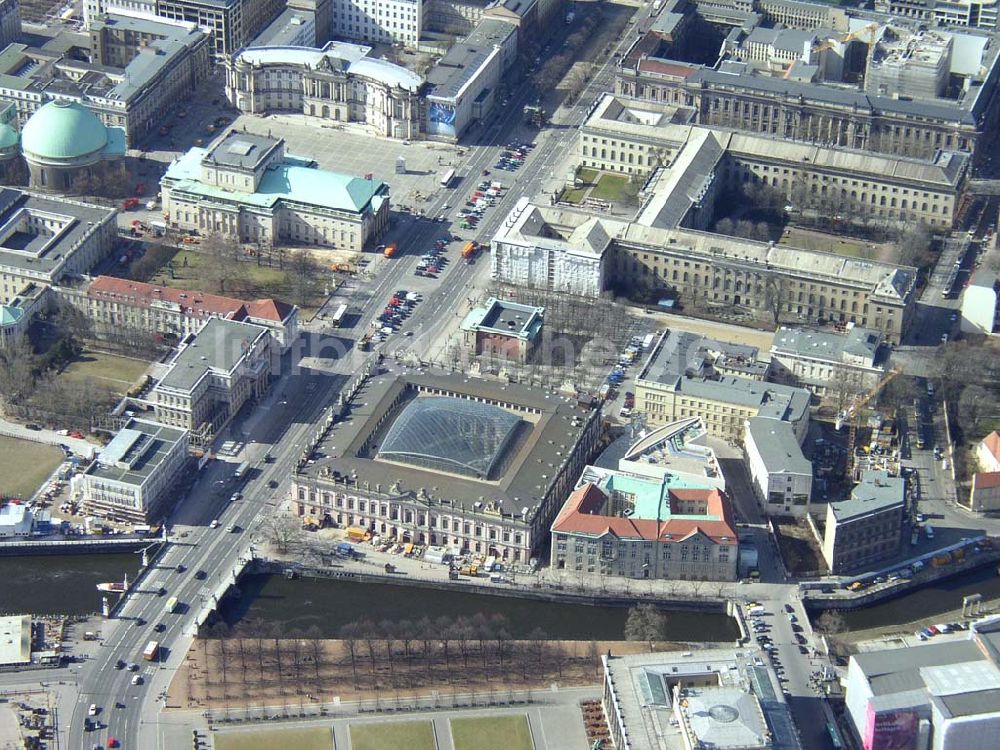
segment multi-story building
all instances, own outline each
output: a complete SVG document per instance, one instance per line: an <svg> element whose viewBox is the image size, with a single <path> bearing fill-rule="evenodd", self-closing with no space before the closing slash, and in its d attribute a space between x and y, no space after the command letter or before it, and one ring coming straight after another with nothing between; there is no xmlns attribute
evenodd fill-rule
<svg viewBox="0 0 1000 750"><path fill-rule="evenodd" d="M471 125L477 122L485 122L498 103L498 88L504 74L518 58L518 35L516 26L503 20L484 17L469 36L452 46L444 56L427 72L427 137L450 142L457 142Z"/></svg>
<svg viewBox="0 0 1000 750"><path fill-rule="evenodd" d="M0 350L11 348L21 341L26 333L30 318L20 306L2 304L0 308Z"/></svg>
<svg viewBox="0 0 1000 750"><path fill-rule="evenodd" d="M332 41L321 49L286 46L254 47L242 50L226 61L226 93L231 103L241 111L262 114L277 111L292 111L334 122L364 124L380 136L402 139L422 138L425 128L425 108L422 96L423 78L403 67L369 55L372 48Z"/></svg>
<svg viewBox="0 0 1000 750"><path fill-rule="evenodd" d="M393 44L398 43L410 48L415 48L423 33L425 7L423 0L331 0L331 10L332 36L339 39L347 39L380 44Z"/></svg>
<svg viewBox="0 0 1000 750"><path fill-rule="evenodd" d="M685 123L690 116L687 108L646 102L631 102L606 94L582 126L577 146L581 166L644 177L662 168L668 177L645 189L671 209L656 208L657 226L688 226L702 229L705 222L698 222L691 209L705 205L708 220L714 215L714 193L694 190L690 185L722 190L736 190L748 183L766 185L783 193L794 210L807 211L834 202L844 214L856 215L856 221L872 219L894 222L923 222L933 227L951 228L970 167L967 154L936 152L927 159L888 157L855 150L777 140L772 136L738 133L717 127L710 130ZM679 172L689 172L687 182L678 181ZM639 223L653 223L640 217Z"/></svg>
<svg viewBox="0 0 1000 750"><path fill-rule="evenodd" d="M140 419L130 419L85 471L74 476L70 484L74 495L82 497L82 506L86 514L122 521L145 523L163 516L168 511L171 495L168 491L181 475L188 456L188 431Z"/></svg>
<svg viewBox="0 0 1000 750"><path fill-rule="evenodd" d="M294 512L364 529L379 538L441 546L461 552L491 555L503 561L524 563L545 549L552 520L600 442L600 410L581 409L575 400L520 386L464 377L385 373L364 377L352 387L348 402L329 416L331 426L311 449L315 459L301 461L292 478Z"/></svg>
<svg viewBox="0 0 1000 750"><path fill-rule="evenodd" d="M738 559L738 539L728 498L718 489L691 484L666 473L658 481L621 472L587 467L551 527L551 563L554 569L645 579L732 580L736 578Z"/></svg>
<svg viewBox="0 0 1000 750"><path fill-rule="evenodd" d="M116 210L68 199L40 195L9 188L0 188L0 304L9 304L26 297L34 298L39 288L46 288L71 276L87 274L97 264L113 255L117 241Z"/></svg>
<svg viewBox="0 0 1000 750"><path fill-rule="evenodd" d="M606 288L604 255L611 243L611 236L599 219L535 205L526 197L520 199L492 239L490 257L492 278L505 283L593 297L597 296Z"/></svg>
<svg viewBox="0 0 1000 750"><path fill-rule="evenodd" d="M1000 509L1000 471L985 472L981 471L973 474L969 506L973 512L994 512Z"/></svg>
<svg viewBox="0 0 1000 750"><path fill-rule="evenodd" d="M108 128L119 128L124 131L128 144L133 145L152 132L158 131L164 121L208 76L210 71L209 36L194 24L125 15L108 14L94 20L88 33L61 32L40 47L17 44L9 45L0 55L0 100L15 103L22 124L46 103L54 101L76 102L95 113Z"/></svg>
<svg viewBox="0 0 1000 750"><path fill-rule="evenodd" d="M782 684L766 656L750 644L733 649L713 648L653 653L602 656L604 690L602 702L613 746L633 750L713 749L718 750L772 750L801 747L798 731L781 689Z"/></svg>
<svg viewBox="0 0 1000 750"><path fill-rule="evenodd" d="M466 35L472 32L476 25L482 20L484 11L491 3L491 0L428 0L424 6L424 27L427 31L448 34Z"/></svg>
<svg viewBox="0 0 1000 750"><path fill-rule="evenodd" d="M474 355L485 355L524 364L528 361L541 339L541 332L544 320L544 308L532 306L490 297L484 307L471 309L461 324L465 347Z"/></svg>
<svg viewBox="0 0 1000 750"><path fill-rule="evenodd" d="M837 65L833 68L844 71L844 79L822 80L827 69L796 60L777 75L760 75L756 63L722 60L710 66L675 60L658 39L648 43L643 36L621 57L614 92L630 99L672 104L691 109L696 123L761 134L779 142L796 141L919 158L931 158L939 151L973 151L983 134L991 132L999 101L995 94L998 72L996 44L984 44L982 38L952 33L963 52L951 55L948 70L949 79L962 82L938 96L923 98L928 90L923 86L898 94L865 91L856 81L862 79L866 70ZM850 61L876 43L877 34L866 32L863 20L859 28L833 45L844 45L842 60ZM917 69L910 67L907 77Z"/></svg>
<svg viewBox="0 0 1000 750"><path fill-rule="evenodd" d="M744 452L753 488L761 509L768 515L801 517L809 512L812 486L812 466L803 454L799 438L789 423L769 418L755 417L747 420L744 441Z"/></svg>
<svg viewBox="0 0 1000 750"><path fill-rule="evenodd" d="M19 40L21 33L20 0L0 0L0 49Z"/></svg>
<svg viewBox="0 0 1000 750"><path fill-rule="evenodd" d="M642 430L643 434L631 442L617 463L617 470L628 474L660 480L667 474L689 484L713 488L726 492L726 480L714 450L707 443L708 434L700 417L688 417L659 427Z"/></svg>
<svg viewBox="0 0 1000 750"><path fill-rule="evenodd" d="M954 26L995 30L998 24L998 8L996 0L941 0L937 1L927 0L875 0L874 6L876 11L896 17L903 17L945 26Z"/></svg>
<svg viewBox="0 0 1000 750"><path fill-rule="evenodd" d="M895 556L900 548L907 511L906 482L903 478L890 476L885 471L871 470L862 472L861 481L853 488L850 499L828 503L822 548L823 556L831 572L837 575L848 572L862 570Z"/></svg>
<svg viewBox="0 0 1000 750"><path fill-rule="evenodd" d="M98 336L125 329L163 336L170 340L178 341L199 332L208 320L215 318L248 323L268 329L281 349L287 349L298 336L298 307L272 299L247 301L196 291L173 288L102 275L93 280L82 290L60 290L62 298L85 313L94 326L94 333Z"/></svg>
<svg viewBox="0 0 1000 750"><path fill-rule="evenodd" d="M192 444L199 447L208 445L212 439L240 410L248 401L256 400L267 391L270 381L273 361L277 347L267 328L243 322L212 318L204 324L198 333L183 340L167 371L156 383L149 397L158 422L190 431Z"/></svg>
<svg viewBox="0 0 1000 750"><path fill-rule="evenodd" d="M690 417L701 417L709 435L735 442L743 442L746 420L759 416L788 422L800 442L808 428L810 395L805 389L764 382L768 369L767 364L757 361L755 348L708 339L696 334L666 330L635 377L635 409L645 414L650 424L659 425Z"/></svg>
<svg viewBox="0 0 1000 750"><path fill-rule="evenodd" d="M807 388L819 397L834 395L840 397L845 403L856 395L873 388L885 372L884 353L881 333L856 326L848 326L847 332L841 333L781 326L776 333L772 343L770 377L774 381Z"/></svg>
<svg viewBox="0 0 1000 750"><path fill-rule="evenodd" d="M284 140L245 132L232 131L211 148L193 148L169 166L161 181L163 208L171 225L178 228L220 233L236 241L271 246L291 243L356 251L361 251L388 228L389 204L388 185L378 180L349 176L316 168L313 162L286 154Z"/></svg>
<svg viewBox="0 0 1000 750"><path fill-rule="evenodd" d="M898 343L910 325L916 297L916 269L794 247L742 239L682 228L661 228L594 216L560 207L538 206L522 198L491 242L491 277L500 282L593 297L608 288L665 293L696 309L739 309L773 324L776 320L850 322L880 332L888 343Z"/></svg>
<svg viewBox="0 0 1000 750"><path fill-rule="evenodd" d="M994 430L981 441L977 444L975 454L979 469L985 472L1000 472L1000 433Z"/></svg>
<svg viewBox="0 0 1000 750"><path fill-rule="evenodd" d="M963 333L993 335L1000 331L1000 279L996 273L987 268L980 268L973 272L968 285L962 294L960 328Z"/></svg>
<svg viewBox="0 0 1000 750"><path fill-rule="evenodd" d="M281 0L156 0L156 14L165 18L193 23L199 27L208 29L211 34L213 55L221 58L233 54L246 45L278 16L284 6Z"/></svg>
<svg viewBox="0 0 1000 750"><path fill-rule="evenodd" d="M872 748L932 748L936 750L985 750L993 746L1000 727L1000 618L990 617L971 623L966 637L935 638L932 642L909 644L905 647L870 650L851 656L844 681L846 716L857 746Z"/></svg>

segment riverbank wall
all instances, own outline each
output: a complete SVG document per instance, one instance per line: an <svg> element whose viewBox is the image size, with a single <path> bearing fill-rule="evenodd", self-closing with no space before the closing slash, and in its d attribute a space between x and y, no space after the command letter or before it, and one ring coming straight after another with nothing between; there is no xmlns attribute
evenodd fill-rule
<svg viewBox="0 0 1000 750"><path fill-rule="evenodd" d="M306 566L278 560L255 559L252 572L295 577L378 583L455 592L560 603L618 607L625 608L645 603L683 611L732 614L730 600L714 596L692 597L677 596L663 597L640 593L632 594L607 593L603 594L580 592L543 586L538 583L524 585L513 583L494 584L483 578L463 578L447 581L422 577L401 573L384 573L336 568Z"/></svg>
<svg viewBox="0 0 1000 750"><path fill-rule="evenodd" d="M115 553L121 553L138 551L145 547L160 543L159 538L147 538L135 537L127 538L115 537L109 538L96 537L90 538L19 540L0 542L0 556L59 555Z"/></svg>

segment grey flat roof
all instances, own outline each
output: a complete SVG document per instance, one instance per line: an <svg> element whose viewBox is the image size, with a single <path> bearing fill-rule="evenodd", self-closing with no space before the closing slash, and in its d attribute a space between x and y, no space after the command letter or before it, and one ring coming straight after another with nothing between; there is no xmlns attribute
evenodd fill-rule
<svg viewBox="0 0 1000 750"><path fill-rule="evenodd" d="M529 520L545 496L585 427L590 414L577 406L576 400L514 384L506 384L454 375L433 375L418 373L396 374L388 372L367 379L354 399L348 420L338 423L316 450L322 457L302 471L308 476L329 476L328 471L337 471L346 476L355 474L360 482L368 482L373 490L378 483L384 491L397 482L402 492L423 489L436 501L444 499L475 513L474 502L501 501L504 513L520 514L522 508L529 508ZM378 450L378 439L388 426L376 424L390 413L390 423L408 398L419 391L424 395L451 395L487 399L520 407L522 411L514 410L530 427L511 448L510 455L503 458L497 479L490 481L443 473L429 469L374 460L366 456Z"/></svg>
<svg viewBox="0 0 1000 750"><path fill-rule="evenodd" d="M40 246L50 239L19 232L9 235L9 245L0 244L0 266L11 268L21 272L56 274L72 253L74 248L97 230L101 223L115 215L116 210L73 200L31 193L11 188L0 187L0 232L4 232L9 222L17 217L18 212L25 210L54 214L69 219L56 240L46 248Z"/></svg>
<svg viewBox="0 0 1000 750"><path fill-rule="evenodd" d="M720 378L716 380L704 378L685 378L680 380L678 391L701 398L731 403L758 409L758 416L769 417L782 420L797 421L807 415L811 396L807 389L731 376Z"/></svg>
<svg viewBox="0 0 1000 750"><path fill-rule="evenodd" d="M770 418L754 417L747 421L748 429L768 472L800 474L808 476L812 474L812 466L803 454L792 426L787 422Z"/></svg>
<svg viewBox="0 0 1000 750"><path fill-rule="evenodd" d="M138 486L142 484L156 469L174 447L185 436L186 431L145 420L131 419L101 453L85 473L89 476L122 482Z"/></svg>
<svg viewBox="0 0 1000 750"><path fill-rule="evenodd" d="M494 52L496 44L483 38L470 43L465 41L455 44L438 63L427 72L427 82L430 87L427 95L447 99L457 97L467 83L472 80Z"/></svg>
<svg viewBox="0 0 1000 750"><path fill-rule="evenodd" d="M850 499L830 504L830 508L838 522L846 521L852 518L890 509L905 503L905 480L900 477L890 477L886 471L865 471L862 475L860 483L853 488Z"/></svg>
<svg viewBox="0 0 1000 750"><path fill-rule="evenodd" d="M315 22L315 13L312 11L286 7L271 23L252 40L252 46L258 47L265 46L284 46L297 39L304 25ZM315 34L312 42L315 44Z"/></svg>
<svg viewBox="0 0 1000 750"><path fill-rule="evenodd" d="M843 334L802 328L792 328L781 326L775 336L772 346L772 352L786 352L798 356L842 362L844 354L874 359L881 342L881 335L876 331L859 327L855 327Z"/></svg>
<svg viewBox="0 0 1000 750"><path fill-rule="evenodd" d="M169 369L157 385L185 391L190 390L207 371L214 370L229 373L240 361L248 344L267 334L269 329L252 324L217 318L212 318L200 329L191 342L178 352L172 361Z"/></svg>
<svg viewBox="0 0 1000 750"><path fill-rule="evenodd" d="M713 354L725 355L727 366L746 365L748 374L761 376L767 371L767 364L756 361L759 351L757 347L713 340L699 334L671 329L664 336L638 377L645 380L650 380L666 384L673 383L683 376L698 376L706 374L711 368L710 359Z"/></svg>
<svg viewBox="0 0 1000 750"><path fill-rule="evenodd" d="M973 661L985 658L974 642L970 640L954 640L923 645L913 648L888 649L855 654L853 658L866 677L870 679L875 676L920 669L924 667L936 666Z"/></svg>
<svg viewBox="0 0 1000 750"><path fill-rule="evenodd" d="M973 691L951 695L937 697L953 716L965 716L996 713L1000 712L1000 689Z"/></svg>
<svg viewBox="0 0 1000 750"><path fill-rule="evenodd" d="M280 143L278 139L246 132L235 131L227 134L225 138L210 150L205 156L205 160L226 166L244 169L255 169L265 157L269 153Z"/></svg>

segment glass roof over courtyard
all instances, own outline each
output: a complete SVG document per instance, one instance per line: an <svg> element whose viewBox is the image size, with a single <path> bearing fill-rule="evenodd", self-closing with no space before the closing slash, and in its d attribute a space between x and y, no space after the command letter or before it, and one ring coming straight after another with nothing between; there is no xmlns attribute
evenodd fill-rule
<svg viewBox="0 0 1000 750"><path fill-rule="evenodd" d="M450 397L418 397L409 403L395 419L378 452L379 458L482 479L488 479L502 458L514 436L521 421L518 416L490 404Z"/></svg>

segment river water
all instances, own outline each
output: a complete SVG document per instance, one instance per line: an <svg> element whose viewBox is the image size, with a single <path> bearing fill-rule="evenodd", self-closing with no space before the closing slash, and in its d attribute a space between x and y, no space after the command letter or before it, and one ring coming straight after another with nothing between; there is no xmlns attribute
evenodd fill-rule
<svg viewBox="0 0 1000 750"><path fill-rule="evenodd" d="M336 637L344 624L364 618L374 621L429 618L471 616L478 613L505 615L513 638L525 637L538 627L549 637L562 640L622 639L627 610L623 608L567 604L404 586L337 580L301 579L289 580L281 576L257 575L243 578L241 599L228 599L222 611L223 619L230 625L257 619L270 623L280 622L286 631L304 631L315 625L325 637ZM739 635L734 621L724 614L665 611L669 639L681 641L733 640Z"/></svg>
<svg viewBox="0 0 1000 750"><path fill-rule="evenodd" d="M280 623L286 632L303 631L315 625L326 637L336 636L343 624L366 617L372 621L467 616L479 613L506 615L514 636L525 636L537 627L556 639L612 639L622 637L626 612L620 608L562 604L389 585L313 579L288 580L280 576L248 576L243 583L244 597L232 601L221 614L229 625L258 618L270 624ZM0 557L0 613L66 614L76 615L100 612L101 598L95 584L137 574L139 567L139 554L95 554L66 556ZM843 613L849 629L864 629L917 620L960 608L962 597L976 592L988 599L1000 598L1000 577L992 565L866 609ZM731 640L737 635L733 621L724 615L671 611L666 613L671 640Z"/></svg>

